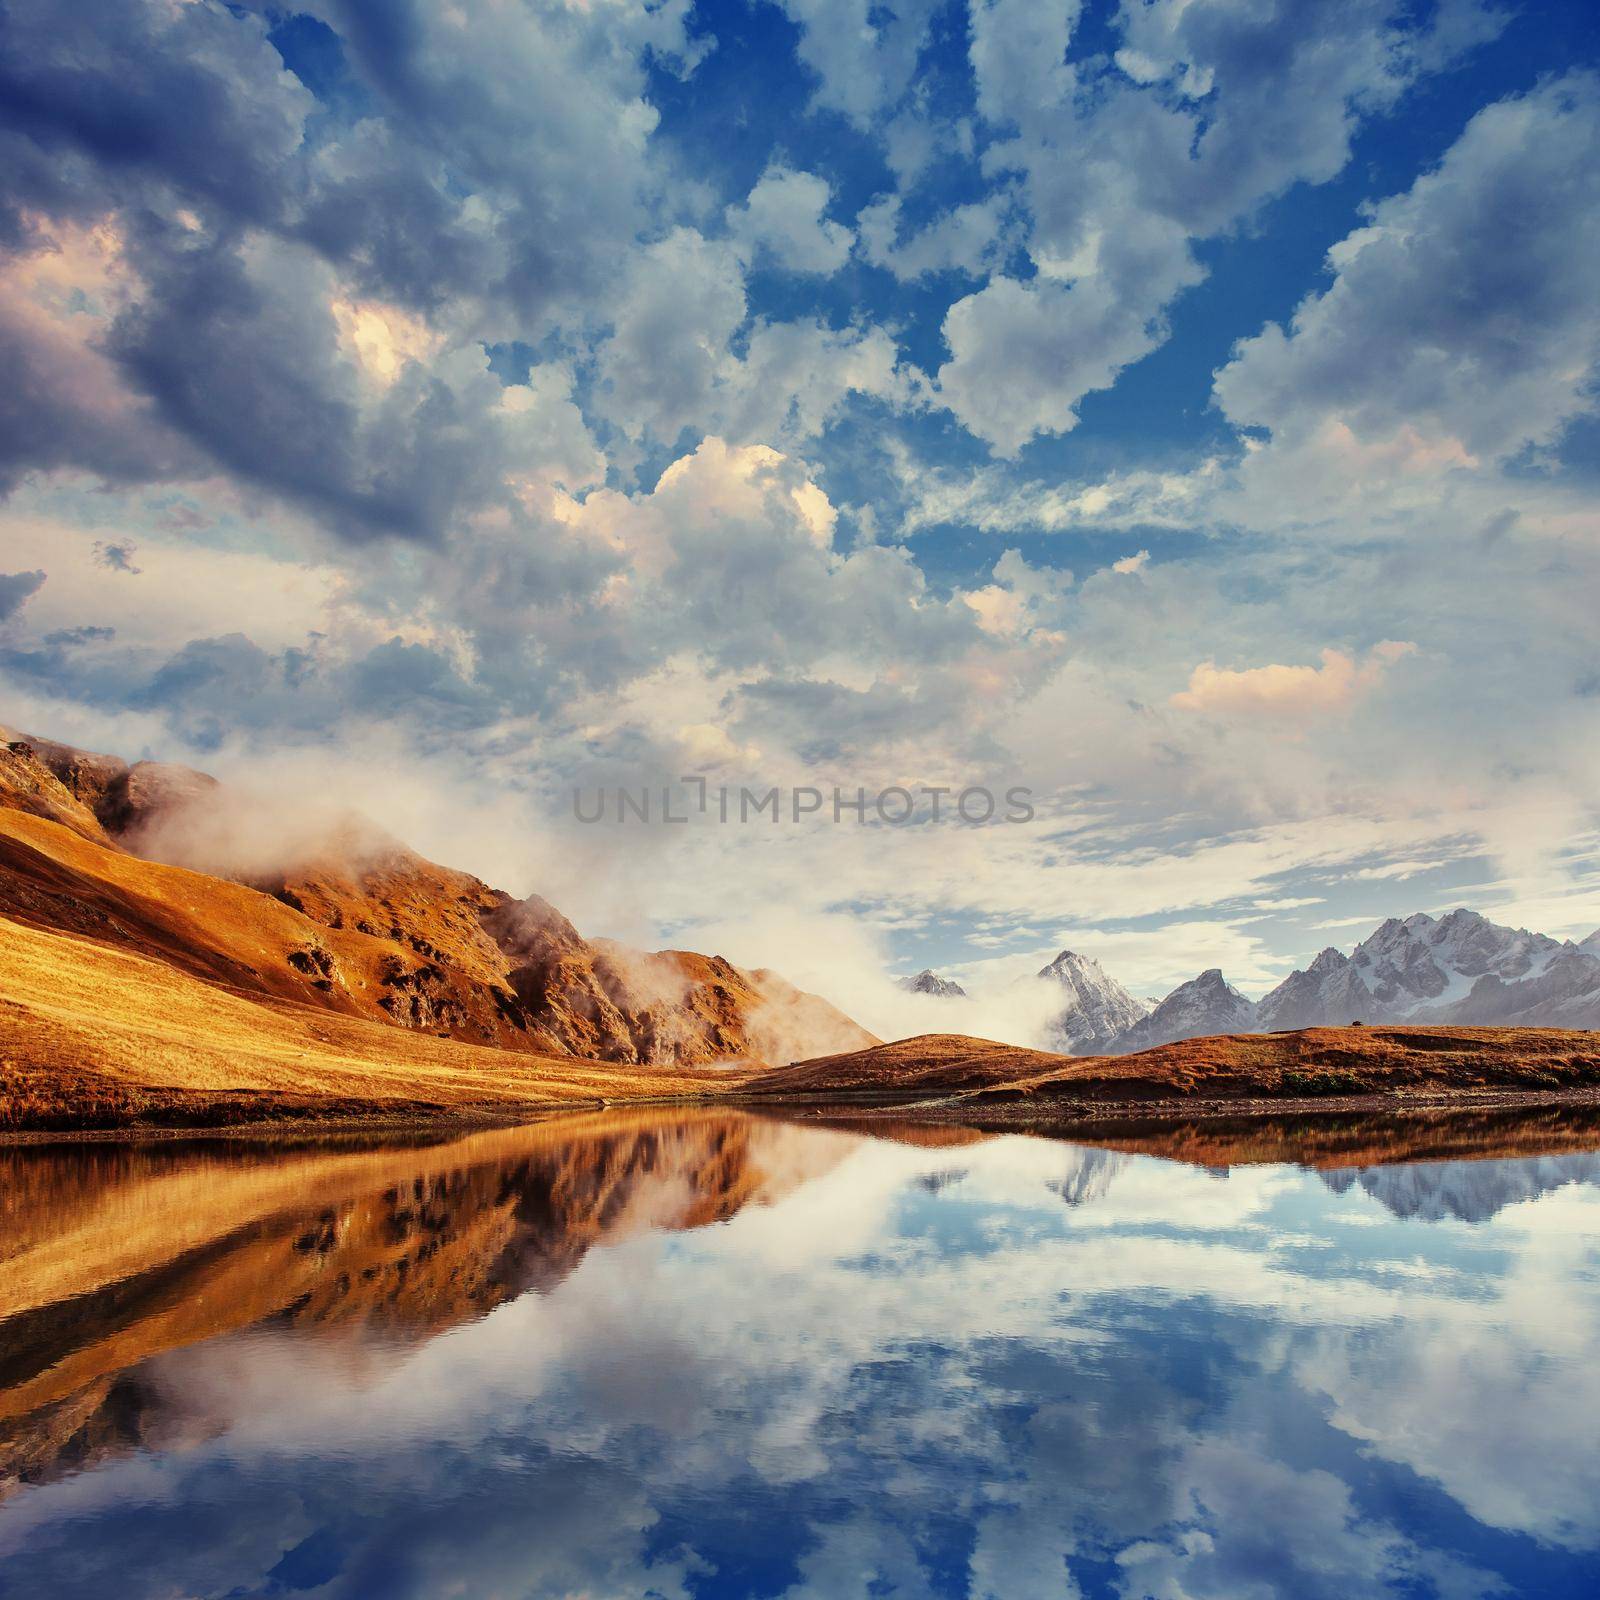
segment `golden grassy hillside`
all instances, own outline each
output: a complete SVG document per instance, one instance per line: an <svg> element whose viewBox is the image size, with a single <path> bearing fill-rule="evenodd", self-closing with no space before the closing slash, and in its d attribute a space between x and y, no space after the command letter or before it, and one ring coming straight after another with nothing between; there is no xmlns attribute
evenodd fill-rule
<svg viewBox="0 0 1600 1600"><path fill-rule="evenodd" d="M643 1069L467 1045L277 998L227 990L145 955L130 953L83 936L46 931L0 917L0 1128L115 1127L140 1123L215 1124L309 1114L326 1116L497 1113L503 1115L610 1100L707 1094L730 1081L716 1069Z"/></svg>
<svg viewBox="0 0 1600 1600"><path fill-rule="evenodd" d="M429 861L356 814L300 799L287 804L228 787L186 767L120 760L45 741L4 738L0 729L0 914L50 929L84 934L163 960L208 980L484 1046L640 1065L673 1066L742 1059L775 1063L879 1042L836 1008L769 973L743 971L722 958L683 951L646 952L583 936L537 894L518 900L470 875Z"/></svg>

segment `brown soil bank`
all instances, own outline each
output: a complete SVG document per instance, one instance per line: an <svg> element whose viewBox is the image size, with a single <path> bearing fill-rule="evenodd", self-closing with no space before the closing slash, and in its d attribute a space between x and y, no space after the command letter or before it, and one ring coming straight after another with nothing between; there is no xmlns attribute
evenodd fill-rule
<svg viewBox="0 0 1600 1600"><path fill-rule="evenodd" d="M1420 1099L1470 1100L1484 1095L1600 1093L1600 1037L1592 1033L1527 1029L1394 1026L1317 1029L1270 1035L1229 1035L1190 1039L1126 1057L1062 1057L954 1035L928 1035L759 1073L738 1089L740 1097L789 1101L798 1099L869 1100L888 1105L942 1100L965 1115L1009 1110L1036 1115L1101 1112L1110 1107L1240 1107L1243 1103L1361 1101L1379 1096L1413 1103Z"/></svg>

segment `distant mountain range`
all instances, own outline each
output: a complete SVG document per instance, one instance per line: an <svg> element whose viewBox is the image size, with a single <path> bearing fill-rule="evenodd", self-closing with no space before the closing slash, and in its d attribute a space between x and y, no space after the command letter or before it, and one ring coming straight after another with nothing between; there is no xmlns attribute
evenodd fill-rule
<svg viewBox="0 0 1600 1600"><path fill-rule="evenodd" d="M1438 918L1421 913L1384 922L1348 955L1330 946L1256 1002L1247 998L1212 967L1153 1004L1137 999L1092 958L1064 949L1036 978L1063 988L1063 1004L1050 1025L1045 1047L1073 1054L1125 1054L1191 1037L1235 1033L1267 1033L1311 1027L1400 1022L1583 1029L1600 1028L1600 929L1579 943L1500 925L1465 907ZM929 985L950 982L926 971L915 982L921 993L946 993Z"/></svg>

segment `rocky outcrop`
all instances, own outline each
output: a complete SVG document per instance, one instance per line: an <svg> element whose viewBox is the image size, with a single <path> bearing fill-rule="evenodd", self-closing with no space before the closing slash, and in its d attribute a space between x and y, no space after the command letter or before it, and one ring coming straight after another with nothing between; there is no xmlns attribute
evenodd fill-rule
<svg viewBox="0 0 1600 1600"><path fill-rule="evenodd" d="M0 806L59 823L82 838L109 845L111 841L93 811L44 763L35 744L13 731L0 726Z"/></svg>

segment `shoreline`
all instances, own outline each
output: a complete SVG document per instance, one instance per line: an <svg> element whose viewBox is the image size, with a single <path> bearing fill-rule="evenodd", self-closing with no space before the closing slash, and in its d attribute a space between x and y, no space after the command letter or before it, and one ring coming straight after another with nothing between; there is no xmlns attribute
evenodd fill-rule
<svg viewBox="0 0 1600 1600"><path fill-rule="evenodd" d="M832 1093L677 1095L509 1105L502 1101L463 1106L346 1109L337 1103L280 1117L262 1116L233 1121L155 1122L102 1127L17 1128L0 1131L0 1149L66 1144L248 1140L252 1142L307 1141L325 1142L414 1136L422 1140L485 1129L528 1126L604 1113L673 1107L691 1111L722 1111L849 1125L896 1121L985 1132L1098 1133L1119 1129L1232 1120L1251 1122L1350 1115L1402 1117L1589 1107L1600 1108L1600 1087L1546 1090L1474 1089L1289 1098L1269 1096L1111 1099L1063 1096L1021 1099L902 1090L841 1090Z"/></svg>

